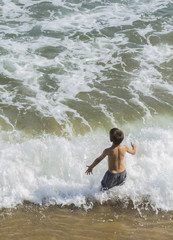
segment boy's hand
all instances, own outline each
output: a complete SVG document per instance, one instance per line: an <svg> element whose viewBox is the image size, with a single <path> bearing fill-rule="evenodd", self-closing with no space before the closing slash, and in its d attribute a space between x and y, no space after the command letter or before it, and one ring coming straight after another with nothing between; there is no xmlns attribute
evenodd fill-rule
<svg viewBox="0 0 173 240"><path fill-rule="evenodd" d="M137 146L131 142L131 145L133 149Z"/></svg>
<svg viewBox="0 0 173 240"><path fill-rule="evenodd" d="M89 175L94 173L92 171L93 168L92 167L87 165L88 168L85 173L88 175L89 173Z"/></svg>

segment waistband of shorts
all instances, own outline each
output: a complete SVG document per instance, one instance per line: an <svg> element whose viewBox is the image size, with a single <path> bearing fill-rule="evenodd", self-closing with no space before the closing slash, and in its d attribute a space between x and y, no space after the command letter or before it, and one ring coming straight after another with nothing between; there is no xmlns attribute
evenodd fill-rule
<svg viewBox="0 0 173 240"><path fill-rule="evenodd" d="M107 171L110 175L114 175L115 176L116 175L120 176L126 174L126 170L123 171L118 173L111 173L108 169Z"/></svg>

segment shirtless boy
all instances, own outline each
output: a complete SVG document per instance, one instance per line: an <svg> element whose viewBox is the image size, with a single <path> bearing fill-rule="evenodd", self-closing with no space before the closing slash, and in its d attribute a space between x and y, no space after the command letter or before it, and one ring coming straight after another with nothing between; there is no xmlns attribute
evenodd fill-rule
<svg viewBox="0 0 173 240"><path fill-rule="evenodd" d="M125 182L126 176L126 172L124 162L123 160L126 152L127 152L134 155L136 152L136 148L135 144L131 143L132 149L125 145L121 145L122 140L123 141L124 137L124 133L120 130L118 128L114 128L110 130L110 141L112 142L112 146L108 148L105 149L101 155L97 158L95 160L90 166L86 166L89 168L86 171L86 175L91 174L94 167L107 156L108 156L108 170L105 174L101 182L102 188L104 190L106 190L112 188L112 187L121 185Z"/></svg>

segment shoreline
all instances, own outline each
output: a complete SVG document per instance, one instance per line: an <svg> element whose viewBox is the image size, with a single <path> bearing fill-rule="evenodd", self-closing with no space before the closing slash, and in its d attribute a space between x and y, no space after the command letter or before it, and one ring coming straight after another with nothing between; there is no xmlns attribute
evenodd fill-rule
<svg viewBox="0 0 173 240"><path fill-rule="evenodd" d="M156 212L149 210L143 211L142 216L136 209L117 207L110 205L98 205L87 211L83 209L70 206L71 207L61 207L56 205L52 206L39 205L26 202L22 205L18 205L15 209L1 209L0 214L1 221L0 228L0 236L3 240L10 239L20 239L27 240L31 239L38 240L47 239L45 240L68 239L72 240L81 239L115 239L119 240L132 239L144 240L149 239L154 240L163 239L167 240L173 238L173 211L167 212L159 211L156 215Z"/></svg>

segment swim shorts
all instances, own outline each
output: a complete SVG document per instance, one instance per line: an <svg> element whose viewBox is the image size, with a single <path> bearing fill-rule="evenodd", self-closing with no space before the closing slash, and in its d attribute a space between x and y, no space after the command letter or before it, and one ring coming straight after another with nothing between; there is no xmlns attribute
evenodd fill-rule
<svg viewBox="0 0 173 240"><path fill-rule="evenodd" d="M112 173L108 170L105 174L101 182L102 190L107 190L115 186L119 186L124 184L125 182L126 177L127 173L126 175L126 170L122 171L124 172L116 173Z"/></svg>

